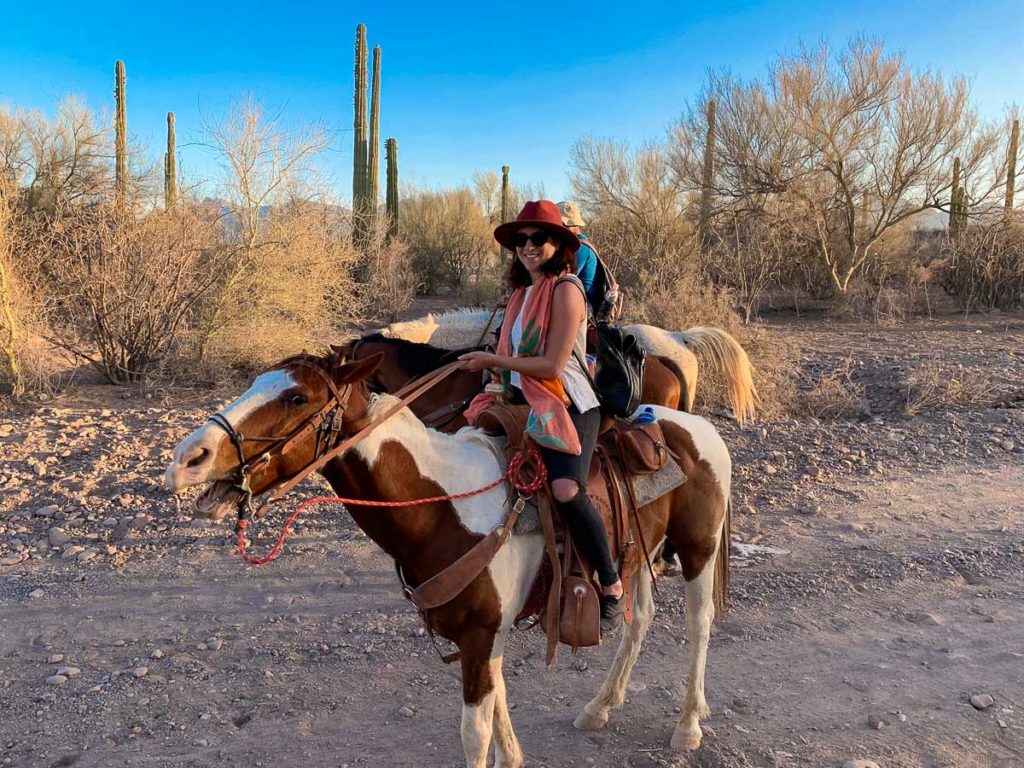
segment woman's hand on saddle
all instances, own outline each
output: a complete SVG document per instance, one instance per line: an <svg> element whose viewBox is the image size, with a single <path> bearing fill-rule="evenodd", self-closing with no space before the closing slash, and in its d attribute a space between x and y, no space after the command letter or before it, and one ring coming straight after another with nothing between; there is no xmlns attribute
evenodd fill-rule
<svg viewBox="0 0 1024 768"><path fill-rule="evenodd" d="M463 362L462 368L469 371L476 372L494 368L499 359L498 356L492 353L483 351L471 351L460 356L459 360Z"/></svg>

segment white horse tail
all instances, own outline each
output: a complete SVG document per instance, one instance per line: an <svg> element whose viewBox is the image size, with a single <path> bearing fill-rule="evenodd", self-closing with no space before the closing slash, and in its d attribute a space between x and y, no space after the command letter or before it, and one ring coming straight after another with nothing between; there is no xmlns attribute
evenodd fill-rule
<svg viewBox="0 0 1024 768"><path fill-rule="evenodd" d="M754 416L758 402L758 396L752 376L752 367L744 349L731 335L721 329L709 327L695 327L684 331L671 334L698 356L708 355L725 375L733 414L741 424Z"/></svg>

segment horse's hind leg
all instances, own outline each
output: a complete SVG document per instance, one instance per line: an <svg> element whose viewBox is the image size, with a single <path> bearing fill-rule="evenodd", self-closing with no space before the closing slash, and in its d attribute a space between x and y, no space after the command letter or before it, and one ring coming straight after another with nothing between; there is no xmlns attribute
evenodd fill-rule
<svg viewBox="0 0 1024 768"><path fill-rule="evenodd" d="M493 729L496 747L494 768L520 768L523 764L523 757L520 745L511 724L502 669L503 657L499 657L491 660L491 666L490 671L494 686L495 701L493 719Z"/></svg>
<svg viewBox="0 0 1024 768"><path fill-rule="evenodd" d="M574 722L575 727L582 730L597 730L604 727L608 721L609 711L622 705L630 676L645 636L653 619L655 610L649 572L641 570L637 578L636 598L632 624L624 625L624 633L615 657L602 686L593 699L587 703Z"/></svg>
<svg viewBox="0 0 1024 768"><path fill-rule="evenodd" d="M698 721L710 713L705 697L704 684L707 650L714 613L713 595L717 554L709 559L701 573L685 585L687 636L690 652L687 688L683 711L671 739L671 746L676 749L695 749L699 747L703 735Z"/></svg>

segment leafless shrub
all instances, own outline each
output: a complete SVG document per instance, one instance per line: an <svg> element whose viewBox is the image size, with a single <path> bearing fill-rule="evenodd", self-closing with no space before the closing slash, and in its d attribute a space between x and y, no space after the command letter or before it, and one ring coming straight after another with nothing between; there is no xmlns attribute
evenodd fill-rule
<svg viewBox="0 0 1024 768"><path fill-rule="evenodd" d="M693 226L686 216L687 196L673 177L663 146L651 142L635 149L620 143L588 137L576 142L571 151L573 195L588 214L588 233L623 285L639 284L641 273L670 260L689 259L692 267L696 269L698 253L693 247Z"/></svg>
<svg viewBox="0 0 1024 768"><path fill-rule="evenodd" d="M439 191L416 191L403 198L399 226L399 236L408 247L412 266L425 294L436 294L443 285L458 291L467 279L476 280L494 270L495 243L492 232L493 228L470 189L464 187Z"/></svg>
<svg viewBox="0 0 1024 768"><path fill-rule="evenodd" d="M417 282L415 274L409 267L408 249L404 242L387 236L388 224L386 216L380 216L374 219L372 228L362 246L359 269L364 278L361 285L365 314L388 323L395 321L400 313L411 304L415 296Z"/></svg>
<svg viewBox="0 0 1024 768"><path fill-rule="evenodd" d="M180 333L194 310L226 268L225 260L204 246L212 240L212 220L187 206L176 215L157 212L141 218L115 204L102 203L88 206L60 206L51 214L34 219L22 261L35 257L40 265L40 279L45 281L44 318L53 340L81 360L91 364L113 383L136 381L148 374L178 346Z"/></svg>
<svg viewBox="0 0 1024 768"><path fill-rule="evenodd" d="M208 362L223 361L233 365L259 365L311 346L332 335L332 328L359 315L363 296L354 278L360 256L351 243L351 214L329 203L324 195L320 160L331 139L324 130L313 127L289 127L279 113L268 113L259 103L248 98L233 106L223 120L205 122L201 142L221 165L222 173L215 190L223 202L216 249L228 267L207 293L197 320L199 357Z"/></svg>
<svg viewBox="0 0 1024 768"><path fill-rule="evenodd" d="M928 362L914 369L907 378L905 412L909 416L915 416L927 410L969 408L989 404L998 388L997 383L989 373L964 367L960 365L948 365L936 362Z"/></svg>
<svg viewBox="0 0 1024 768"><path fill-rule="evenodd" d="M697 325L716 326L733 334L740 326L738 315L732 310L733 300L728 292L700 280L692 266L696 259L680 255L654 262L642 267L633 283L625 289L625 315L633 322L649 324L669 330L682 330Z"/></svg>
<svg viewBox="0 0 1024 768"><path fill-rule="evenodd" d="M215 313L204 313L203 359L208 362L221 361L238 366L264 365L304 349L313 349L332 337L337 326L360 317L362 295L353 275L361 256L345 235L349 228L349 217L339 209L308 201L299 200L263 213L260 225L261 233L255 248L247 248L244 266L232 259L227 279L217 287ZM239 251L221 247L236 256Z"/></svg>
<svg viewBox="0 0 1024 768"><path fill-rule="evenodd" d="M0 176L0 381L4 381L10 394L17 398L26 392L26 376L22 360L27 331L30 303L26 294L27 286L15 272L13 258L13 248L16 235L12 194L13 184Z"/></svg>
<svg viewBox="0 0 1024 768"><path fill-rule="evenodd" d="M1018 214L1011 217L997 215L969 227L948 243L943 279L946 285L960 300L964 311L1002 309L1024 305L1024 217Z"/></svg>
<svg viewBox="0 0 1024 768"><path fill-rule="evenodd" d="M866 412L865 403L865 389L863 385L852 380L851 371L854 361L852 356L843 359L837 367L831 370L820 372L811 390L800 392L794 404L798 413L820 419L837 419L861 416Z"/></svg>

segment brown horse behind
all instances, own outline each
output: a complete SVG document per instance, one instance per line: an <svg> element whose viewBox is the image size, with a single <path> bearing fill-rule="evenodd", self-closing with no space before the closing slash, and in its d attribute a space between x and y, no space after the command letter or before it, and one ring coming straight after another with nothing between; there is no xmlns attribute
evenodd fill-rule
<svg viewBox="0 0 1024 768"><path fill-rule="evenodd" d="M378 354L382 355L381 364L367 380L370 390L381 393L394 393L407 383L457 359L461 354L477 347L452 351L427 344L387 337L377 333L353 340L334 350L348 360L362 360ZM479 373L460 371L451 375L441 384L412 404L411 409L426 425L445 432L453 432L467 425L462 415L472 398L482 390L485 378ZM682 374L674 362L666 358L648 357L645 364L642 403L678 409L683 398Z"/></svg>

